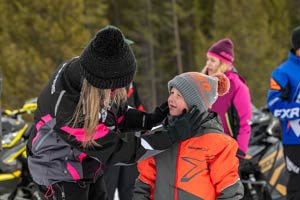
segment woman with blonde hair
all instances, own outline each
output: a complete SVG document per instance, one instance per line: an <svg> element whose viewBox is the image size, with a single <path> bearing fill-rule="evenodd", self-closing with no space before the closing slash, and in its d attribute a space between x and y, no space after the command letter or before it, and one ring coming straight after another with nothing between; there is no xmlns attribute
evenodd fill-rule
<svg viewBox="0 0 300 200"><path fill-rule="evenodd" d="M217 101L213 104L211 110L217 112L221 118L225 133L232 136L233 138L237 140L239 147L238 152L238 156L241 160L244 158L246 153L247 153L251 130L249 122L252 116L251 103L250 91L246 84L245 80L238 74L233 65L234 57L234 46L232 40L225 38L218 41L209 48L207 52L207 58L206 65L202 71L203 74L212 75L218 73L224 73L230 81L230 89L228 93L223 96L218 97Z"/></svg>
<svg viewBox="0 0 300 200"><path fill-rule="evenodd" d="M173 136L166 132L159 132L152 136L135 137L134 132L124 132L132 130L149 129L164 118L168 112L167 105L163 104L152 113L147 113L129 108L126 104L127 93L125 87L133 81L137 66L135 57L122 32L114 26L107 26L99 31L79 56L64 63L59 67L45 88L38 97L38 105L35 115L36 130L31 133L28 143L28 164L31 175L39 190L41 199L78 199L82 200L107 199L106 188L103 179L103 167L109 163L111 165L119 162L126 163L133 163L151 151L151 153L168 148L173 144L190 137L194 134L191 126L189 134ZM180 125L173 125L180 129Z"/></svg>

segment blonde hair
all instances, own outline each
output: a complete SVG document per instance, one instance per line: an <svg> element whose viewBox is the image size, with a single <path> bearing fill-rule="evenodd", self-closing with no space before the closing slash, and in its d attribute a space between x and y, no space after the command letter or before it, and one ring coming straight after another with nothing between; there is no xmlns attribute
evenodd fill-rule
<svg viewBox="0 0 300 200"><path fill-rule="evenodd" d="M110 89L100 89L93 86L85 79L84 79L81 90L81 95L73 116L72 120L73 124L73 128L76 127L82 127L83 125L84 131L84 137L82 145L85 149L91 145L96 145L92 137L96 134L96 129L99 123L99 114L101 109L109 110L113 104L116 104L118 107L127 100L127 93L125 88L120 88L113 91Z"/></svg>
<svg viewBox="0 0 300 200"><path fill-rule="evenodd" d="M217 67L217 71L213 74L210 75L212 75L220 73L224 73L232 66L220 60L220 64L218 68ZM207 67L206 66L202 69L201 73L203 73L207 75L208 75Z"/></svg>

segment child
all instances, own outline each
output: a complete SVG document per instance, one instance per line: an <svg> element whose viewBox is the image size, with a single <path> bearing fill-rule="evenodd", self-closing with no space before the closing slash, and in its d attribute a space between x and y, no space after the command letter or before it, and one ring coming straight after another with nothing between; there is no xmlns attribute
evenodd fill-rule
<svg viewBox="0 0 300 200"><path fill-rule="evenodd" d="M167 83L170 94L168 99L169 115L165 120L164 127L167 128L174 123L180 123L177 121L183 121L182 114L195 108L199 109L202 117L200 126L193 137L177 144L162 153L139 162L138 167L140 174L135 186L134 193L134 200L153 199L157 200L174 199L178 200L195 199L215 200L216 199L241 199L243 196L243 186L239 178L238 171L239 160L236 156L238 146L235 140L223 133L223 129L220 121L216 113L207 110L216 100L218 94L222 95L228 91L229 87L229 81L224 74L218 74L212 77L196 72L188 72L177 76Z"/></svg>

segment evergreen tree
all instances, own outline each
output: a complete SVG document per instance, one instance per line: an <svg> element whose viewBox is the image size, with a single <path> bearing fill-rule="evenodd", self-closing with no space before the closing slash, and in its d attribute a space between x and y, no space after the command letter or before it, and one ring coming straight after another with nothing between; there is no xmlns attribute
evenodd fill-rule
<svg viewBox="0 0 300 200"><path fill-rule="evenodd" d="M0 65L3 69L3 105L14 107L22 105L25 99L34 97L39 94L51 75L57 67L63 61L79 54L86 44L90 37L90 30L86 28L87 22L85 14L84 0L62 1L45 0L41 1L17 0L13 1L3 0L1 6L1 11L2 29L0 37L1 42L0 59ZM101 23L101 18L96 20ZM100 7L104 4L96 4Z"/></svg>
<svg viewBox="0 0 300 200"><path fill-rule="evenodd" d="M286 16L282 10L282 16L284 22L280 22L274 15L279 10L275 11L279 3L284 8L285 4L283 0L270 5L264 4L264 1L256 0L249 1L229 0L227 1L215 1L213 36L217 40L224 37L228 37L232 39L235 45L235 60L234 64L238 71L244 76L251 91L252 100L255 105L262 106L265 104L269 81L269 77L271 72L270 68L274 67L275 64L274 59L275 56L280 58L282 51L275 50L280 46L282 47L282 43L278 38L279 34L285 35L284 29ZM277 33L277 44L274 43L274 34ZM269 7L273 7L269 10L267 8ZM279 26L282 28L275 28Z"/></svg>
<svg viewBox="0 0 300 200"><path fill-rule="evenodd" d="M168 97L167 81L180 72L177 67L181 58L182 71L200 71L206 63L206 52L210 45L221 38L228 37L232 39L235 44L235 60L234 64L240 73L245 77L250 88L253 102L258 106L264 106L266 98L271 71L285 59L290 47L289 40L291 30L300 24L299 5L298 0L271 0L267 1L255 0L228 0L224 1L208 0L194 0L190 1L178 0L174 1L148 0L137 0L133 1L123 0L72 0L48 0L40 1L18 0L11 1L3 0L0 5L0 65L3 77L3 106L13 108L21 105L27 99L38 95L60 63L69 58L79 55L91 37L106 24L111 24L120 27L126 37L134 41L133 49L136 55L139 67L135 80L138 84L142 100L150 110ZM178 26L174 28L174 16Z"/></svg>

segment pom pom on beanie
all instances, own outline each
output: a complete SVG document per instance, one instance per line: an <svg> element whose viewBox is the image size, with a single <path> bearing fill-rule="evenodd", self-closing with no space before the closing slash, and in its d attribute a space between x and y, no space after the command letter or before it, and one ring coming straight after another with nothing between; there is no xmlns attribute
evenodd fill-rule
<svg viewBox="0 0 300 200"><path fill-rule="evenodd" d="M228 94L228 92L230 88L230 82L228 78L227 78L225 74L221 73L216 73L218 74L212 75L218 78L218 95L221 96L225 95L227 92Z"/></svg>

